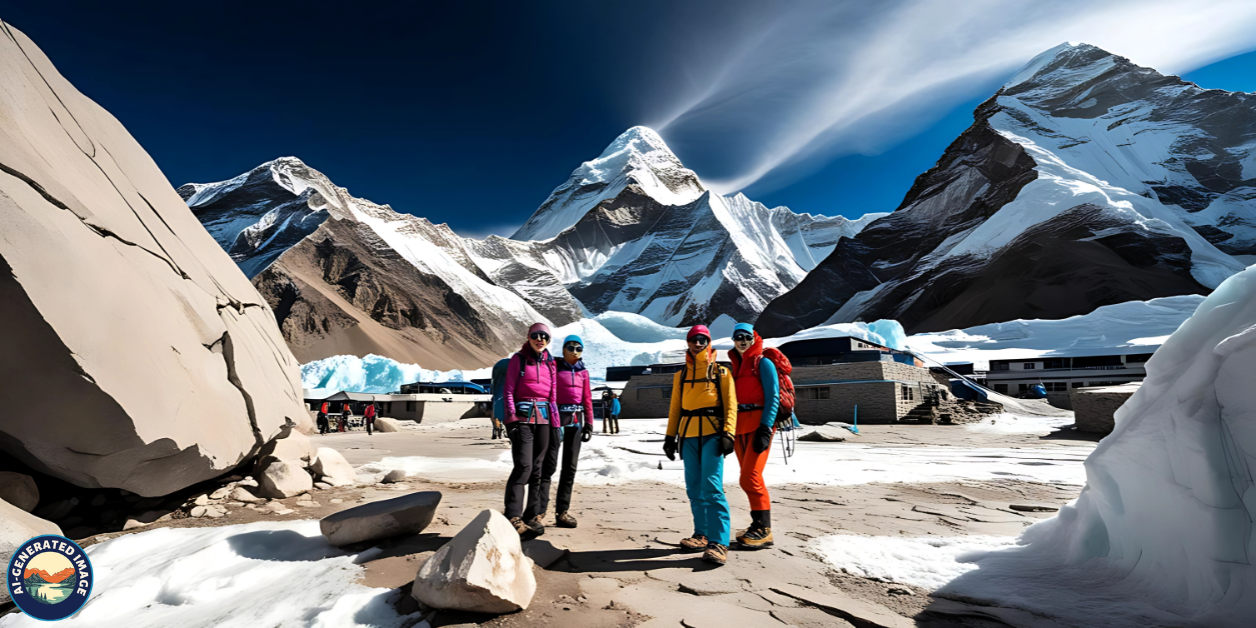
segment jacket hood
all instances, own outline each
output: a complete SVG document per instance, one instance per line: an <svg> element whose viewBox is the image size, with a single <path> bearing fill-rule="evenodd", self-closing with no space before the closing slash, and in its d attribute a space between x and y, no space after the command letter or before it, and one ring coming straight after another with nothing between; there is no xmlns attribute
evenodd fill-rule
<svg viewBox="0 0 1256 628"><path fill-rule="evenodd" d="M735 376L740 374L743 362L750 362L756 357L762 355L764 349L762 337L757 334L757 332L754 332L754 339L752 344L744 353L740 353L734 348L728 351L729 359L733 366L733 372Z"/></svg>
<svg viewBox="0 0 1256 628"><path fill-rule="evenodd" d="M576 361L575 365L567 363L566 359L557 360L557 369L561 371L573 371L578 372L587 370L584 364L582 359Z"/></svg>

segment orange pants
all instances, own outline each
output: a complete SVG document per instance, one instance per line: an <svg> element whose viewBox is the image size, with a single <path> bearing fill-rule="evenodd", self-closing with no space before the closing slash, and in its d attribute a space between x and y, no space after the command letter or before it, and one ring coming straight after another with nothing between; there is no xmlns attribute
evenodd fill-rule
<svg viewBox="0 0 1256 628"><path fill-rule="evenodd" d="M740 485L747 495L751 511L770 510L770 497L763 476L763 472L771 450L769 445L768 449L761 453L756 452L753 446L755 431L743 434L738 434L735 439L735 452L740 465Z"/></svg>

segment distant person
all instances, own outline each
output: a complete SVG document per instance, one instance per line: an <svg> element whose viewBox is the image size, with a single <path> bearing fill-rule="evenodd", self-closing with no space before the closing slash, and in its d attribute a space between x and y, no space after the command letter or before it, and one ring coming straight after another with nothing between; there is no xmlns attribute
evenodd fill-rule
<svg viewBox="0 0 1256 628"><path fill-rule="evenodd" d="M377 412L376 407L374 402L368 404L364 410L363 414L365 426L368 433L368 435L373 435L373 424L374 424Z"/></svg>
<svg viewBox="0 0 1256 628"><path fill-rule="evenodd" d="M770 515L770 498L763 475L774 434L778 412L782 407L780 379L774 359L785 359L775 349L765 351L763 341L750 324L740 323L733 328L734 351L729 353L736 390L738 409L735 450L740 466L740 485L748 497L752 522L748 529L737 537L736 549L761 549L773 546Z"/></svg>
<svg viewBox="0 0 1256 628"><path fill-rule="evenodd" d="M663 449L668 458L673 461L679 450L683 463L686 489L694 521L694 534L679 543L684 552L704 552L702 559L717 566L727 563L730 532L730 511L723 487L724 457L734 451L734 435L737 424L737 398L732 376L726 368L717 364L709 330L702 324L690 329L687 336L686 364L674 377L667 429Z"/></svg>
<svg viewBox="0 0 1256 628"><path fill-rule="evenodd" d="M557 384L556 396L561 427L555 428L542 471L539 511L543 513L547 511L552 475L559 466L560 448L562 461L560 478L555 502L557 526L565 528L576 528L578 522L569 512L572 491L582 442L590 441L593 434L593 408L590 376L582 360L583 342L579 336L571 335L563 341L563 359L556 362Z"/></svg>
<svg viewBox="0 0 1256 628"><path fill-rule="evenodd" d="M317 424L320 435L325 435L330 431L329 424L329 402L324 401L319 408L317 416Z"/></svg>
<svg viewBox="0 0 1256 628"><path fill-rule="evenodd" d="M342 410L339 429L340 432L345 432L350 430L349 422L351 415L351 407L349 403L342 404Z"/></svg>
<svg viewBox="0 0 1256 628"><path fill-rule="evenodd" d="M552 336L549 327L543 323L536 323L529 328L528 338L521 350L513 354L508 365L504 389L505 421L507 435L511 442L513 467L508 479L505 494L505 514L520 536L544 534L540 505L541 476L552 433L559 425L556 400L557 378L555 361L546 348Z"/></svg>
<svg viewBox="0 0 1256 628"><path fill-rule="evenodd" d="M612 434L619 434L619 423L618 423L621 407L618 394L610 391L611 404L610 413Z"/></svg>
<svg viewBox="0 0 1256 628"><path fill-rule="evenodd" d="M620 404L617 396L613 391L607 390L603 392L602 400L603 408L603 433L617 434L619 432L618 421L618 416L620 412Z"/></svg>

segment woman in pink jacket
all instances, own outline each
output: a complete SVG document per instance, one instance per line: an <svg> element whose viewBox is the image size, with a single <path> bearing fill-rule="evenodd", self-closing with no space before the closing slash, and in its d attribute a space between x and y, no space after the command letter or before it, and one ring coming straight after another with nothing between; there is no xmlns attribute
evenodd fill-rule
<svg viewBox="0 0 1256 628"><path fill-rule="evenodd" d="M529 330L528 342L510 358L504 390L505 407L514 411L505 421L507 433L512 445L513 468L507 482L505 497L505 514L520 535L541 535L544 531L541 517L544 507L539 505L543 466L553 432L559 425L556 397L557 380L555 362L546 348L551 338L550 328L542 323L535 323Z"/></svg>
<svg viewBox="0 0 1256 628"><path fill-rule="evenodd" d="M556 522L559 527L577 528L577 521L569 512L572 491L582 442L588 442L593 434L593 416L591 387L589 373L582 360L583 342L579 336L570 335L563 342L563 359L557 362L557 399L560 421L560 425L551 436L550 446L543 465L539 508L542 515L547 511L552 476L558 467L560 447L562 451L562 467L556 499Z"/></svg>

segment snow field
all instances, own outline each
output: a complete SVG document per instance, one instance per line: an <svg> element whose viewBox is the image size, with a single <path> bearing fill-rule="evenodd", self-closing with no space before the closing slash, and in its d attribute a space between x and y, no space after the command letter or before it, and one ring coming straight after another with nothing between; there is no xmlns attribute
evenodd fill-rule
<svg viewBox="0 0 1256 628"><path fill-rule="evenodd" d="M321 536L317 519L199 528L163 528L122 536L87 548L96 576L91 599L78 614L57 625L103 628L151 628L290 627L326 628L356 626L388 627L404 625L409 616L399 616L389 602L392 590L365 587L355 582L363 569L354 563L357 556L332 546ZM0 619L0 626L41 626L46 624L23 614L10 614Z"/></svg>
<svg viewBox="0 0 1256 628"><path fill-rule="evenodd" d="M1015 545L1015 537L968 536L956 537L900 537L848 535L842 534L815 538L807 548L831 566L857 576L889 582L913 585L933 591L963 574L977 568L970 560L990 551Z"/></svg>

